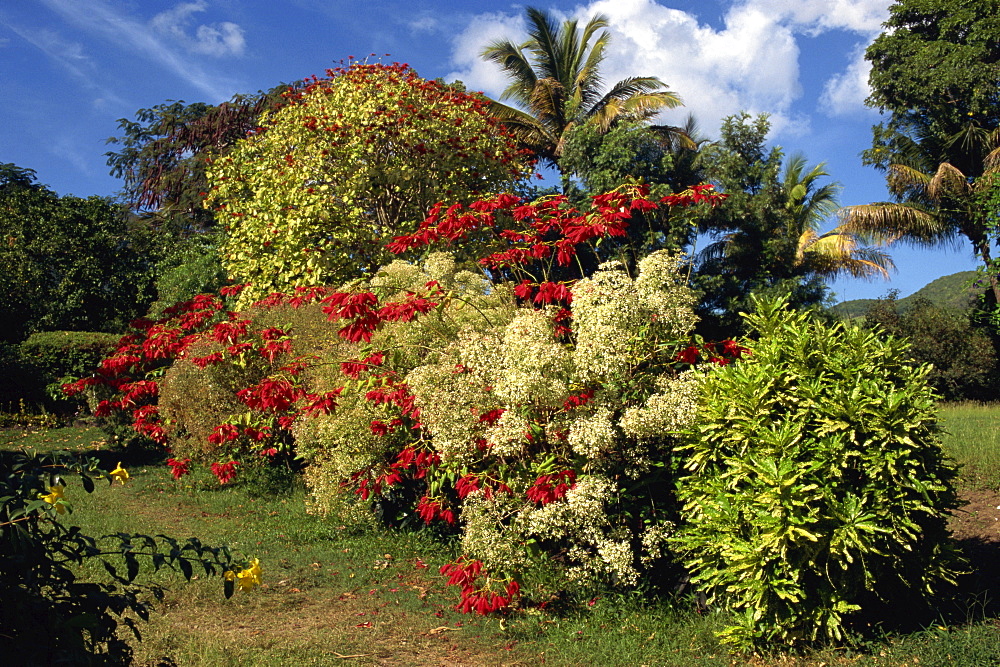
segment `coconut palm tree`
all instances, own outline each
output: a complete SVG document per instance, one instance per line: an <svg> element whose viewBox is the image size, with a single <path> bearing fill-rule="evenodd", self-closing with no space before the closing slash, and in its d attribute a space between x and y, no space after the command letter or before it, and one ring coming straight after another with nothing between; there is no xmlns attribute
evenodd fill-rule
<svg viewBox="0 0 1000 667"><path fill-rule="evenodd" d="M775 198L783 213L772 217L771 224L738 224L702 251L702 262L718 262L730 264L736 272L741 264L754 272L762 268L776 278L807 277L834 278L844 275L865 279L878 277L887 278L894 265L886 252L868 245L877 240L863 230L855 230L842 224L826 232L820 232L823 223L838 212L837 194L840 186L835 183L819 185L819 181L829 175L823 163L809 168L803 155L795 155L787 163Z"/></svg>
<svg viewBox="0 0 1000 667"><path fill-rule="evenodd" d="M788 161L782 183L786 200L785 207L791 214L791 236L797 240L794 258L791 264L794 270L804 275L814 275L826 278L834 278L844 275L865 279L880 277L888 279L888 270L895 268L889 255L880 249L870 246L878 240L861 229L854 229L842 224L824 233L820 233L822 223L834 217L838 210L836 195L840 187L834 182L819 186L816 181L827 176L824 162L806 171L806 158L802 155L795 155Z"/></svg>
<svg viewBox="0 0 1000 667"><path fill-rule="evenodd" d="M845 208L842 213L845 228L888 243L901 243L929 247L955 243L963 237L971 243L974 254L989 268L992 262L991 216L997 214L984 208L982 198L1000 175L1000 129L988 131L977 128L971 122L969 127L952 137L945 151L931 154L929 141L907 139L899 153L900 161L886 167L887 185L897 202L881 202ZM993 298L1000 304L1000 281L991 271L990 284ZM964 173L954 162L962 162L977 173ZM951 153L952 161L936 161L933 156Z"/></svg>
<svg viewBox="0 0 1000 667"><path fill-rule="evenodd" d="M494 113L540 158L558 168L567 133L578 123L595 123L603 132L621 120L649 120L663 109L681 106L681 99L656 77L631 77L616 83L603 93L600 69L610 37L607 18L601 14L594 17L580 30L576 20L568 20L559 25L544 11L528 7L529 38L519 46L508 40L495 41L482 52L482 57L498 65L508 77L510 84L501 96L500 100L512 100L523 108L516 108L494 101Z"/></svg>
<svg viewBox="0 0 1000 667"><path fill-rule="evenodd" d="M889 255L871 244L877 239L841 224L824 233L823 226L836 217L838 184L822 182L828 175L824 165L809 166L804 157L797 155L786 160L780 148L766 148L765 139L770 126L766 116L753 117L744 113L724 119L721 142L707 148L704 158L708 178L729 196L724 205L711 210L699 221L699 231L712 237L712 242L697 254L695 284L705 294L699 308L703 331L713 337L737 335L743 325L739 313L750 307L748 296L754 292L786 294L795 306L810 306L821 302L825 295L825 280L845 274L869 280L887 276L893 265Z"/></svg>

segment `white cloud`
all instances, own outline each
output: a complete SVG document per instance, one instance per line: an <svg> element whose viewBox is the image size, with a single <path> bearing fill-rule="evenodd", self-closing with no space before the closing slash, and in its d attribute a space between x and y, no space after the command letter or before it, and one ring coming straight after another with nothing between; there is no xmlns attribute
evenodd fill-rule
<svg viewBox="0 0 1000 667"><path fill-rule="evenodd" d="M469 90L482 91L497 98L508 85L505 77L496 65L485 61L479 56L484 48L496 41L506 39L519 43L526 37L526 27L522 16L512 16L498 13L475 15L464 30L453 39L452 62L458 69L448 74L446 80L462 80Z"/></svg>
<svg viewBox="0 0 1000 667"><path fill-rule="evenodd" d="M153 28L113 8L101 0L93 0L83 3L73 0L41 0L51 9L68 21L77 29L103 38L106 42L119 46L124 44L134 49L136 53L150 59L173 73L179 78L208 96L212 102L228 99L236 88L233 82L225 81L208 73L196 62L181 56L171 45L164 42Z"/></svg>
<svg viewBox="0 0 1000 667"><path fill-rule="evenodd" d="M435 18L431 16L424 16L408 22L407 25L412 32L417 33L429 33L436 32L440 26L440 22Z"/></svg>
<svg viewBox="0 0 1000 667"><path fill-rule="evenodd" d="M797 30L812 34L839 29L865 34L877 33L888 16L889 0L744 0L738 6L755 8L772 16L779 21L793 25Z"/></svg>
<svg viewBox="0 0 1000 667"><path fill-rule="evenodd" d="M858 113L878 113L864 106L864 101L870 94L870 88L868 84L868 77L872 64L864 59L864 46L855 50L850 63L845 71L830 78L826 83L820 99L821 109L829 116L840 116Z"/></svg>
<svg viewBox="0 0 1000 667"><path fill-rule="evenodd" d="M659 4L654 0L594 0L577 8L573 16L583 23L598 12L607 15L612 38L602 70L607 84L634 75L657 76L684 99L685 108L665 113L665 122L678 122L682 116L692 112L703 128L714 131L723 117L742 110L771 113L773 132L799 135L808 131L808 118L792 108L801 95L799 34L813 36L831 30L850 31L870 40L885 19L889 0L745 0L728 8L721 29L700 23L696 15ZM526 37L523 14L478 14L454 40L452 77L461 79L469 86L497 96L507 84L496 66L483 62L478 53L492 40L506 37L517 43ZM865 74L856 57L848 69L834 76L827 85L829 99L825 103L842 114L868 96L857 89Z"/></svg>
<svg viewBox="0 0 1000 667"><path fill-rule="evenodd" d="M246 45L242 28L237 24L229 22L198 26L193 37L189 36L188 29L192 16L207 9L208 5L202 0L197 2L183 3L171 9L157 14L150 22L151 27L158 32L173 39L192 52L218 57L230 55L240 56L244 53Z"/></svg>
<svg viewBox="0 0 1000 667"><path fill-rule="evenodd" d="M57 31L50 29L32 29L8 24L8 28L20 37L41 51L54 62L82 84L85 88L99 96L94 102L120 104L124 102L115 93L98 83L95 76L96 67L92 60L88 57L82 44L78 42L66 39Z"/></svg>

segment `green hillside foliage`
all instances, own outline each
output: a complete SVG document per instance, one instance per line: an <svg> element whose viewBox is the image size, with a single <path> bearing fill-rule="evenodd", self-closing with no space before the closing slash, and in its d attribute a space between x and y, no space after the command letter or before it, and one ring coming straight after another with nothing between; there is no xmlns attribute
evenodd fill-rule
<svg viewBox="0 0 1000 667"><path fill-rule="evenodd" d="M977 273L973 271L964 271L941 277L929 283L915 293L903 298L894 300L901 312L918 300L925 299L938 307L965 311L973 306L984 288L975 284ZM841 318L852 319L864 316L867 310L876 304L877 299L856 299L841 302L830 308L830 312Z"/></svg>

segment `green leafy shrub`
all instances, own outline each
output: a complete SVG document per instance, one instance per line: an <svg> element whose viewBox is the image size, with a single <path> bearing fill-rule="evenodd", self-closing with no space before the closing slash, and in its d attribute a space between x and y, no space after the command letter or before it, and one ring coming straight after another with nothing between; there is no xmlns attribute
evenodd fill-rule
<svg viewBox="0 0 1000 667"><path fill-rule="evenodd" d="M154 569L174 568L190 581L196 565L207 574L224 575L224 592L228 598L238 584L242 589L260 581L258 564L235 573L229 549L204 546L194 537L182 543L169 537L122 533L98 539L84 534L78 527L64 525L57 517L72 510L69 480L75 477L86 492L94 492L94 478L125 482L129 474L119 466L108 474L97 469L95 459L79 461L66 453L34 457L21 452L3 452L0 461L0 600L0 625L6 659L22 664L131 665L132 650L126 630L139 639L137 619L148 620L152 599L162 599L162 587L139 584L140 560L150 562ZM107 581L86 581L78 578L78 566L89 560L99 559L108 575Z"/></svg>
<svg viewBox="0 0 1000 667"><path fill-rule="evenodd" d="M10 411L23 400L38 402L42 396L37 382L30 370L25 364L18 344L0 341L0 377L4 378L0 385L0 409Z"/></svg>
<svg viewBox="0 0 1000 667"><path fill-rule="evenodd" d="M155 285L157 297L150 307L150 316L161 317L168 307L176 303L191 299L198 294L215 292L226 283L226 276L222 267L217 246L219 242L217 234L197 234L177 241L167 252L165 257L157 265L157 277Z"/></svg>
<svg viewBox="0 0 1000 667"><path fill-rule="evenodd" d="M994 400L998 380L997 355L993 342L984 328L973 326L968 313L940 307L925 298L916 299L899 313L894 292L885 298L876 300L865 313L865 326L869 328L877 327L886 334L904 339L910 343L909 355L917 363L933 364L927 380L946 400Z"/></svg>
<svg viewBox="0 0 1000 667"><path fill-rule="evenodd" d="M121 336L115 334L96 332L62 331L50 331L31 334L20 346L21 359L30 369L37 383L37 389L41 390L49 405L58 404L66 405L67 400L61 390L61 385L89 374L106 357L113 351Z"/></svg>
<svg viewBox="0 0 1000 667"><path fill-rule="evenodd" d="M54 428L60 424L60 419L55 415L42 409L41 411L30 408L24 399L19 399L17 410L10 410L0 413L0 428L43 429Z"/></svg>
<svg viewBox="0 0 1000 667"><path fill-rule="evenodd" d="M687 459L688 474L678 485L684 525L673 543L683 550L692 578L713 602L742 613L741 623L724 631L725 639L744 649L775 640L785 643L842 638L844 618L881 599L902 606L925 597L937 584L953 577L953 553L945 523L948 511L958 505L952 482L956 471L939 449L934 393L926 382L930 368L911 363L904 342L840 324L828 325L785 308L784 301L758 302L747 324L760 336L743 362L712 370L704 382L696 423L679 453Z"/></svg>
<svg viewBox="0 0 1000 667"><path fill-rule="evenodd" d="M644 188L632 186L594 197L591 208L583 213L561 196L527 204L508 194L437 210L416 233L395 238L390 249L402 253L434 243L486 237L491 253L480 260L499 285L460 267L449 253L430 253L420 265L399 261L345 287L297 287L289 294L271 294L240 313L223 310L222 300L206 294L178 306L167 320L147 323L102 364L100 382L118 391L100 410L133 413L135 428L165 444L172 436L180 446L168 462L176 478L186 474L192 458L203 457L223 484L240 475L245 466L282 453L303 460L315 511L336 511L352 505L395 526L427 524L435 531L461 535L465 555L446 568L450 582L462 588L461 610L487 613L513 606L522 594L537 604L567 590L578 597L592 585L634 587L654 574L677 571L666 541L676 524L674 439L694 414L698 375L688 370L699 358L726 364L743 351L734 341L692 346L694 296L684 282L679 258L661 250L641 260L631 276L625 262L613 261L573 284L552 279L572 263L580 247L623 233L630 211L722 202L709 185L651 202ZM165 369L165 379L152 377L147 369Z"/></svg>

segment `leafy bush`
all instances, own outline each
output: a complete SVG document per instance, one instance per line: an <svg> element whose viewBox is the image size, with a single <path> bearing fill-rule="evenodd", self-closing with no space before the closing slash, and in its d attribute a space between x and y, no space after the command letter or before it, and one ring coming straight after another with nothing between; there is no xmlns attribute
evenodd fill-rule
<svg viewBox="0 0 1000 667"><path fill-rule="evenodd" d="M993 341L984 328L973 326L968 313L939 307L924 298L916 299L902 311L898 313L894 292L874 302L865 313L865 326L869 328L877 327L886 334L904 339L910 343L909 355L918 364L932 364L927 381L947 400L995 400L998 377L997 356Z"/></svg>
<svg viewBox="0 0 1000 667"><path fill-rule="evenodd" d="M197 294L215 292L226 283L226 276L222 267L217 245L219 243L218 234L200 234L179 239L167 252L165 257L157 264L156 299L150 307L150 316L161 317L171 305L194 298Z"/></svg>
<svg viewBox="0 0 1000 667"><path fill-rule="evenodd" d="M0 428L45 429L54 428L60 424L60 419L55 415L44 410L39 411L31 409L24 400L20 398L17 410L11 410L0 413Z"/></svg>
<svg viewBox="0 0 1000 667"><path fill-rule="evenodd" d="M371 274L392 258L384 245L395 235L412 232L434 204L446 198L467 202L492 191L504 191L530 174L529 160L513 138L491 114L486 98L421 78L406 65L355 64L326 71L328 79L311 78L303 88L286 92L284 105L259 117L259 126L210 167L208 202L217 207L217 215L228 230L221 258L230 278L251 284L241 297L240 308L275 291L286 291L295 286L336 284Z"/></svg>
<svg viewBox="0 0 1000 667"><path fill-rule="evenodd" d="M42 398L42 393L38 382L24 362L19 344L0 341L0 377L4 378L0 385L0 409L8 411L25 399L35 403L39 402Z"/></svg>
<svg viewBox="0 0 1000 667"><path fill-rule="evenodd" d="M934 393L926 383L930 368L911 363L904 342L840 324L828 325L787 309L782 301L759 302L747 322L760 339L749 346L752 354L739 364L713 369L705 380L695 427L680 452L690 473L678 485L684 524L673 544L682 549L693 580L714 602L742 613L740 624L726 629L724 638L746 649L775 639L787 643L842 637L844 619L881 599L901 606L923 599L937 584L953 577L952 549L945 523L948 511L956 507L953 466L945 460L939 446Z"/></svg>
<svg viewBox="0 0 1000 667"><path fill-rule="evenodd" d="M20 346L22 361L29 366L40 388L49 401L65 403L66 398L61 391L61 385L89 374L106 357L111 353L119 339L120 335L98 332L51 331L31 334Z"/></svg>
<svg viewBox="0 0 1000 667"><path fill-rule="evenodd" d="M58 195L34 181L34 171L0 163L0 236L5 240L0 246L0 293L5 295L0 305L0 341L16 342L37 331L70 330L117 332L124 329L129 321L145 312L152 297L154 253L149 252L150 233L139 226L131 225L124 211L110 200L95 196L85 199Z"/></svg>
<svg viewBox="0 0 1000 667"><path fill-rule="evenodd" d="M466 554L447 568L450 582L462 587L461 609L485 613L514 605L523 582L531 599L544 601L556 586L576 589L592 584L632 586L672 561L665 542L675 525L673 437L692 415L697 378L686 370L701 357L725 364L742 351L731 341L716 347L691 345L693 295L684 284L678 258L661 251L641 260L634 278L616 261L577 283L553 282L552 274L572 263L580 247L623 232L631 211L658 209L642 187L630 187L595 197L591 209L582 213L561 196L526 205L508 194L436 211L413 235L397 237L389 247L399 252L474 235L488 239L482 264L496 277L522 278L519 284L492 284L443 253L430 253L421 265L396 261L367 279L341 288L299 287L290 294L271 294L241 313L223 311L222 300L204 294L125 339L94 380L115 390L100 412L132 412L135 430L178 445L168 463L180 478L195 458L208 463L223 484L249 465L294 455L308 464L306 479L319 512L354 504L394 525L427 523L445 532L461 532ZM660 200L669 207L721 201L708 185ZM541 576L544 569L553 569L562 577Z"/></svg>
<svg viewBox="0 0 1000 667"><path fill-rule="evenodd" d="M256 565L235 572L228 549L204 546L195 538L182 542L163 536L119 534L96 539L60 522L58 516L72 510L68 480L76 476L86 492L95 490L94 477L125 483L129 475L121 466L107 474L96 469L96 460L78 461L67 454L33 457L21 452L4 452L0 461L0 600L0 618L7 660L17 659L17 664L130 665L132 650L122 624L139 639L137 619L147 620L151 606L148 598L162 599L162 588L138 584L140 559L149 561L156 570L167 567L179 570L189 580L197 565L207 574L225 574L224 594L232 595L236 586L249 588L248 570L260 575ZM100 560L110 579L105 582L80 581L76 567L91 559ZM124 568L114 560L115 555L123 560Z"/></svg>

